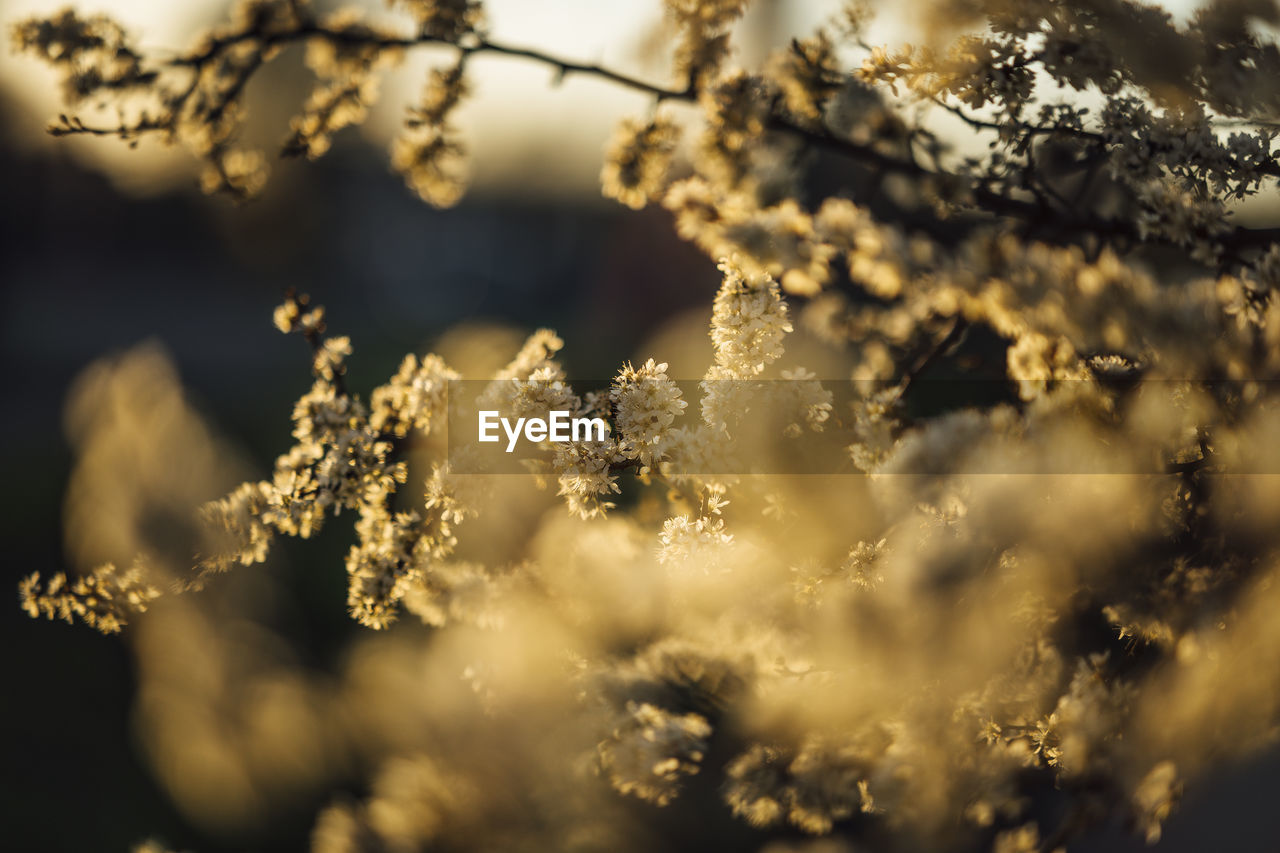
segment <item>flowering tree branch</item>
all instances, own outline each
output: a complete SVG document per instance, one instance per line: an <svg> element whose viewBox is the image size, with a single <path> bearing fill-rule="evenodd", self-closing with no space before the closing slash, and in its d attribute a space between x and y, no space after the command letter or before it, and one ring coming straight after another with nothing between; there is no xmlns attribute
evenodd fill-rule
<svg viewBox="0 0 1280 853"><path fill-rule="evenodd" d="M435 354L408 354L390 379L362 395L344 381L351 341L326 334L323 311L290 294L274 323L309 342L313 385L291 408L292 445L267 472L202 507L213 541L183 577L192 588L233 567L265 563L280 537L310 538L339 515L353 519L345 604L354 621L377 631L408 615L451 635L440 643L406 631L373 651L395 711L340 739L394 752L359 805L336 802L316 820L316 849L510 848L512 826L532 850L590 837L609 850L660 846L612 796L678 809L689 777L713 773L724 809L754 829L890 839L901 849L1041 851L1121 816L1154 842L1188 779L1270 744L1279 715L1280 504L1273 477L1220 476L1278 470L1280 228L1240 228L1228 204L1275 186L1274 127L1252 118L1280 112L1280 48L1255 34L1260 5L1210 4L1185 25L1143 2L935 2L962 34L945 47L871 48L861 41L861 8L776 52L756 71L728 69L732 33L744 0L664 0L674 38L673 87L489 39L475 0L397 0L414 29L384 30L349 12L318 18L302 0L247 0L232 21L183 55L144 57L111 20L68 12L18 25L17 44L61 69L69 105L100 98L119 111L115 125L64 117L52 132L182 142L205 163L204 187L246 198L262 185L262 158L237 146L246 86L286 45L303 44L316 85L291 123L285 154L320 158L338 131L365 120L379 80L405 50L434 46L447 55L407 114L390 159L423 200L445 207L461 197L465 146L450 119L469 93L470 60L488 53L611 82L652 99L648 114L622 121L604 159L601 190L627 207L664 206L679 233L718 262L722 277L709 314L710 361L692 393L654 356L620 365L606 389L580 394L556 357L564 341L540 329L475 394L476 411L516 424L568 417L607 424L601 434L563 441L524 430L547 503L467 478L491 437L439 439L460 373ZM20 601L31 616L79 620L107 633L171 604L148 562L23 581ZM91 435L78 473L97 509L165 479L116 475L143 423L182 423L181 404L144 375L146 392L80 404L128 421L106 440ZM970 334L986 360L970 370L1000 390L915 408L902 399ZM902 105L949 110L993 144L985 155L959 159ZM245 769L284 720L272 700L271 716L214 720L216 731L246 729ZM860 166L846 183L811 180L808 154L823 150ZM815 451L833 477L754 476ZM192 460L217 458L193 425L175 445ZM789 360L814 351L850 395ZM306 752L322 749L334 727L298 726ZM412 441L431 467L415 484L404 456ZM673 101L701 111L693 130L672 115ZM166 735L156 750L167 767L183 740ZM388 719L413 720L399 742L384 737ZM862 44L865 58L850 72L840 47ZM270 788L245 770L246 803ZM334 720L359 729L349 701L338 702ZM1099 109L1067 96L1093 92ZM752 850L771 838L743 832ZM151 404L165 416L132 417Z"/></svg>
<svg viewBox="0 0 1280 853"><path fill-rule="evenodd" d="M166 71L183 70L191 76L186 86L162 95L163 110L154 113L144 110L138 118L110 126L84 123L80 118L64 114L48 130L55 136L83 135L112 136L132 143L149 133L172 139L179 137L193 113L216 128L237 106L252 77L283 47L320 40L337 52L359 54L366 65L377 64L379 56L419 47L448 47L457 51L459 67L471 56L487 54L528 60L555 69L558 80L572 74L594 77L652 97L657 104L666 101L694 103L708 95L708 86L694 74L683 88L666 87L596 64L574 62L537 50L493 41L478 30L444 33L424 31L407 37L360 25L319 21L302 8L290 6L287 13L264 6L258 14L246 16L239 27L210 37L196 50L159 61L157 68L143 70L141 57L134 55L139 66L128 74L98 84L107 90L132 91L155 84ZM800 121L776 104L768 108L764 128L792 137L806 145L847 157L874 171L939 182L959 205L1030 222L1048 224L1066 240L1085 235L1122 235L1138 241L1143 237L1131 222L1082 213L1039 178L1032 163L1021 186L998 188L991 176L967 174L921 165L913 156L888 152L883 145L861 143L831 130L825 121ZM996 131L1029 154L1029 143L1037 137L1073 139L1100 148L1108 143L1106 135L1063 122L1035 125L1018 120L997 122L977 118L935 94L930 99L977 129ZM225 157L231 150L231 137L221 134L205 151L218 179L208 181L243 197L256 183L233 176ZM1280 229L1236 227L1222 237L1237 263L1246 257L1240 253L1272 245L1280 235ZM201 88L205 76L216 66L230 76L211 96ZM1271 157L1257 167L1261 174L1280 177L1280 165ZM306 153L306 145L288 144L284 154ZM359 95L358 86L341 93L353 98ZM1078 167L1085 168L1094 158L1085 156Z"/></svg>

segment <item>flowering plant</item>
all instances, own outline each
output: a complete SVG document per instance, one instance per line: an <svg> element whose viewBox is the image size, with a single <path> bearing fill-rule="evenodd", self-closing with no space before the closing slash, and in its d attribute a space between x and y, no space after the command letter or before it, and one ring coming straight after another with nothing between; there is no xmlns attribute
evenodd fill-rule
<svg viewBox="0 0 1280 853"><path fill-rule="evenodd" d="M732 33L746 0L664 0L676 44L670 85L492 40L476 0L398 0L399 28L348 11L324 14L303 0L250 0L186 52L146 53L111 19L67 11L17 24L14 42L62 71L67 106L116 116L107 123L67 113L49 128L55 135L158 136L194 152L206 190L248 199L264 185L266 157L239 144L245 87L286 46L302 43L316 86L290 125L283 156L323 157L335 132L364 120L380 80L408 50L447 49L392 149L390 162L428 204L452 205L462 194L466 147L452 120L476 57L502 53L647 93L653 110L621 124L602 165L603 193L632 208L658 204L723 273L709 319L713 356L693 395L669 375L661 354L621 366L605 390L578 389L557 360L563 341L538 330L496 375L474 376L439 355L408 355L389 381L362 395L345 380L352 342L328 334L324 310L293 294L275 311L276 326L310 345L314 383L292 410L293 444L264 479L252 478L205 504L188 564L146 540L139 507L181 494L172 476L141 473L112 530L142 556L124 570L105 564L78 578L29 576L19 591L27 612L139 635L143 722L158 775L186 814L207 824L253 821L295 792L325 787L352 761L375 767L367 797L335 800L315 819L314 850L521 849L831 849L1053 851L1117 816L1154 843L1185 785L1273 743L1280 714L1280 538L1280 411L1273 385L1280 367L1280 230L1244 223L1239 201L1273 188L1280 166L1270 148L1280 101L1280 51L1254 24L1280 21L1273 3L1211 3L1185 22L1136 0L936 2L923 43L894 50L868 44L868 11L859 3L751 71L732 67ZM311 538L344 513L355 519L346 565L348 613L370 631L338 673L321 676L276 660L236 632L233 576L268 559L281 537ZM120 412L164 412L148 441L176 448L211 483L219 447L155 357L143 354L100 373L79 398L82 460L71 488L85 493L131 439ZM527 481L463 474L446 424L451 382L483 379L482 408L544 421L552 411L609 423L609 433L549 445ZM1002 353L994 397L927 406L929 374L984 339ZM830 432L848 436L825 476L756 473L757 461ZM959 154L935 128L940 115L989 143L981 156ZM799 335L825 346L822 375L789 360ZM178 641L198 650L196 666L177 667L161 648ZM838 178L815 187L816 161ZM92 536L88 509L72 520Z"/></svg>

